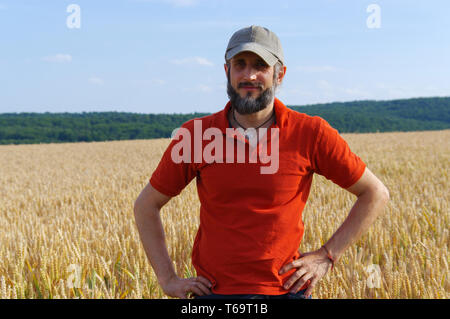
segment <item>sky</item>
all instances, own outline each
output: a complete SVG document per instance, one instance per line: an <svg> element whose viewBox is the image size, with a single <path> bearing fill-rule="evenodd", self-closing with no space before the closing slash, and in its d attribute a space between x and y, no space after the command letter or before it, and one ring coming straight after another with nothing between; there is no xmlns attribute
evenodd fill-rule
<svg viewBox="0 0 450 319"><path fill-rule="evenodd" d="M284 0L273 1L191 0L0 0L0 113L27 112L94 112L112 111L142 113L168 113L217 112L224 108L227 101L224 56L229 39L236 30L252 25L259 25L268 28L277 34L282 43L287 71L282 84L276 96L286 105L303 105L339 101L399 99L417 97L450 96L450 1L446 0L379 0L316 0L312 1Z"/></svg>

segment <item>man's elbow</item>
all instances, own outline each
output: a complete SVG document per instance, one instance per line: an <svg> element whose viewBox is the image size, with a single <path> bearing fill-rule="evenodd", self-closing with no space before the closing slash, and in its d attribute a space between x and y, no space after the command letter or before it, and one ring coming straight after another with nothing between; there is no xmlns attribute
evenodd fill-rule
<svg viewBox="0 0 450 319"><path fill-rule="evenodd" d="M142 214L142 206L138 198L135 202L134 205L133 212L134 210L134 216L136 221L140 219L139 218Z"/></svg>
<svg viewBox="0 0 450 319"><path fill-rule="evenodd" d="M386 206L390 199L390 194L388 189L385 185L381 183L381 184L376 190L376 196L378 200L382 203L383 207Z"/></svg>
<svg viewBox="0 0 450 319"><path fill-rule="evenodd" d="M140 209L139 204L139 199L135 199L137 200L134 202L133 212L134 210L134 215L136 216L139 212Z"/></svg>
<svg viewBox="0 0 450 319"><path fill-rule="evenodd" d="M360 194L361 195L357 197L366 198L370 200L370 201L375 202L380 206L385 207L389 201L390 197L390 195L389 191L385 185L381 182L379 181L376 183L374 183Z"/></svg>
<svg viewBox="0 0 450 319"><path fill-rule="evenodd" d="M385 188L385 202L388 203L390 199L390 194L388 189L387 188L386 186Z"/></svg>
<svg viewBox="0 0 450 319"><path fill-rule="evenodd" d="M143 198L142 196L139 196L136 200L134 204L134 208L133 208L135 219L139 219L141 217L149 217L158 214L160 210L155 203L147 198Z"/></svg>

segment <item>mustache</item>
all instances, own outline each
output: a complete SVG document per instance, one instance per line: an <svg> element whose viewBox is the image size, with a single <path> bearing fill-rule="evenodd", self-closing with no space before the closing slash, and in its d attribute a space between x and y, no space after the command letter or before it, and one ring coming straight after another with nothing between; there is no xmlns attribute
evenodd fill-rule
<svg viewBox="0 0 450 319"><path fill-rule="evenodd" d="M261 89L263 88L262 84L258 83L243 82L238 85L238 88L247 87L253 87Z"/></svg>

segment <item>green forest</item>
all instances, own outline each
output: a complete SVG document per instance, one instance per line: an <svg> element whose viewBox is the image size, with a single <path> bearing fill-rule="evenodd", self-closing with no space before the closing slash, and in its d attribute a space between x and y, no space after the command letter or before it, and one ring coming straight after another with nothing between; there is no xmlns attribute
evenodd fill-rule
<svg viewBox="0 0 450 319"><path fill-rule="evenodd" d="M101 141L165 138L170 137L173 130L188 120L204 116L211 113L170 114L144 114L120 112L47 113L0 113L0 144L22 144ZM352 133L406 131L441 130L450 128L450 97L434 97L432 98L419 98L384 101L364 101L340 102L299 106L293 105L286 105L290 108L299 112L322 117L341 133Z"/></svg>

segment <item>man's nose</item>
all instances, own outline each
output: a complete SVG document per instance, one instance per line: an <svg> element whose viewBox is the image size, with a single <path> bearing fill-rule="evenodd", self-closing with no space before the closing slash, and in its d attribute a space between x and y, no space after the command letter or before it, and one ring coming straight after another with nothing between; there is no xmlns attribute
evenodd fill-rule
<svg viewBox="0 0 450 319"><path fill-rule="evenodd" d="M245 77L250 80L256 80L257 77L256 76L257 71L251 66L247 66L245 70Z"/></svg>

